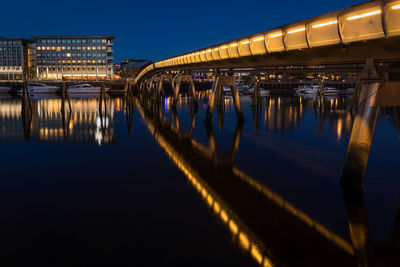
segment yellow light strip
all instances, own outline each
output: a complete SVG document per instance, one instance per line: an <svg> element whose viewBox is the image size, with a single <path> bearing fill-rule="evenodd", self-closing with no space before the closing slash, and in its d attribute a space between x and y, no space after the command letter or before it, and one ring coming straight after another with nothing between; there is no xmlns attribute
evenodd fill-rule
<svg viewBox="0 0 400 267"><path fill-rule="evenodd" d="M218 51L220 49L216 48L214 49L212 50L214 51Z"/></svg>
<svg viewBox="0 0 400 267"><path fill-rule="evenodd" d="M207 51L202 51L201 54L205 54L206 52Z"/></svg>
<svg viewBox="0 0 400 267"><path fill-rule="evenodd" d="M288 34L300 32L305 31L305 28L301 28L299 29L293 30L288 32Z"/></svg>
<svg viewBox="0 0 400 267"><path fill-rule="evenodd" d="M317 28L326 26L334 24L337 24L337 20L333 20L335 21L331 21L315 25L312 26L312 28Z"/></svg>
<svg viewBox="0 0 400 267"><path fill-rule="evenodd" d="M400 4L398 5L392 6L391 8L395 10L400 9Z"/></svg>
<svg viewBox="0 0 400 267"><path fill-rule="evenodd" d="M347 18L347 20L355 20L357 19L366 17L378 14L382 13L381 12L381 10L376 10L374 11L358 15L352 16Z"/></svg>
<svg viewBox="0 0 400 267"><path fill-rule="evenodd" d="M276 34L270 35L269 38L273 38L277 37L282 36L282 33L278 33Z"/></svg>
<svg viewBox="0 0 400 267"><path fill-rule="evenodd" d="M255 42L256 42L264 40L264 37L260 37L252 40L254 41Z"/></svg>
<svg viewBox="0 0 400 267"><path fill-rule="evenodd" d="M249 43L248 39L247 41L244 41L239 44L248 44Z"/></svg>
<svg viewBox="0 0 400 267"><path fill-rule="evenodd" d="M230 47L234 47L238 46L237 42L236 44L231 44Z"/></svg>
<svg viewBox="0 0 400 267"><path fill-rule="evenodd" d="M209 49L205 52L211 52L213 50Z"/></svg>
<svg viewBox="0 0 400 267"><path fill-rule="evenodd" d="M227 49L228 47L229 46L225 46L221 47L221 49Z"/></svg>

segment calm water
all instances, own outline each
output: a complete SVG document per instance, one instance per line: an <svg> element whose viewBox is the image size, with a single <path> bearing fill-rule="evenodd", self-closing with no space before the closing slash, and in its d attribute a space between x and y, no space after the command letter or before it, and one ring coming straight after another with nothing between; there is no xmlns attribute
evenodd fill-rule
<svg viewBox="0 0 400 267"><path fill-rule="evenodd" d="M91 97L71 99L72 113L55 95L32 99L32 113L20 99L1 95L0 102L0 136L1 184L0 189L1 265L84 266L282 266L353 266L365 264L379 266L399 266L400 226L400 141L400 108L386 108L380 110L362 190L345 194L339 184L354 117L349 110L350 99L329 99L327 108L323 112L314 108L310 100L279 96L267 98L260 109L252 109L251 98L241 97L245 120L243 125L237 124L232 99L226 99L224 108L216 110L211 124L204 123L207 99L203 98L198 109L186 100L181 100L175 113L171 107L171 100L167 99L159 106L151 106L138 100L128 101L123 98L107 98L106 109L99 112L99 100Z"/></svg>

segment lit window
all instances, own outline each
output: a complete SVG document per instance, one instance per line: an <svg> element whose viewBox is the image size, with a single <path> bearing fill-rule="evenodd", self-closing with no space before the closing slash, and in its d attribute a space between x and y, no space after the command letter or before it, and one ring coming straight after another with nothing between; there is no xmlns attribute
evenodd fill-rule
<svg viewBox="0 0 400 267"><path fill-rule="evenodd" d="M61 51L61 47L57 46L56 51L59 52Z"/></svg>
<svg viewBox="0 0 400 267"><path fill-rule="evenodd" d="M37 50L41 50L41 47L39 46L38 45Z"/></svg>
<svg viewBox="0 0 400 267"><path fill-rule="evenodd" d="M93 45L92 50L96 50L96 46L94 46Z"/></svg>
<svg viewBox="0 0 400 267"><path fill-rule="evenodd" d="M66 53L66 57L71 57L71 53Z"/></svg>
<svg viewBox="0 0 400 267"><path fill-rule="evenodd" d="M87 46L87 50L91 50L91 47L89 46Z"/></svg>
<svg viewBox="0 0 400 267"><path fill-rule="evenodd" d="M46 49L49 50L52 48L49 46L47 46Z"/></svg>
<svg viewBox="0 0 400 267"><path fill-rule="evenodd" d="M53 46L52 45L51 50L55 50L55 46Z"/></svg>
<svg viewBox="0 0 400 267"><path fill-rule="evenodd" d="M62 46L61 49L64 50L67 48L64 46Z"/></svg>

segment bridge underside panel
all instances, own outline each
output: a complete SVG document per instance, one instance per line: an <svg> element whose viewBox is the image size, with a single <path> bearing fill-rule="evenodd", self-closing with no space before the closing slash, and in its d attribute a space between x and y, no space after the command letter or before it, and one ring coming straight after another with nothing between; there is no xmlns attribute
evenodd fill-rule
<svg viewBox="0 0 400 267"><path fill-rule="evenodd" d="M340 64L361 64L365 63L366 59L371 58L379 63L384 62L400 62L400 38L393 38L389 39L384 39L372 40L364 42L358 42L345 45L337 45L311 48L261 55L205 62L156 69L152 71L179 70L183 70L220 69L231 69L276 67L281 66L314 66ZM153 73L150 71L140 78L143 78ZM319 72L319 68L315 68L315 72Z"/></svg>

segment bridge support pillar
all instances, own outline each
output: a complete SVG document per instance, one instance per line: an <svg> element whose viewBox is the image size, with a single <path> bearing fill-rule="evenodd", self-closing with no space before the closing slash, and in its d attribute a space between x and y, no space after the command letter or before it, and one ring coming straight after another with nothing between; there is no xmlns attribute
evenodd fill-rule
<svg viewBox="0 0 400 267"><path fill-rule="evenodd" d="M215 78L213 85L212 94L208 106L205 119L207 121L211 121L212 119L214 109L216 103L223 103L224 99L224 95L223 88L225 85L230 87L234 103L237 116L239 122L243 122L244 118L241 107L239 93L237 88L236 83L235 77L231 76L224 76L220 75Z"/></svg>
<svg viewBox="0 0 400 267"><path fill-rule="evenodd" d="M261 99L260 86L258 79L255 83L254 87L253 98L253 105L259 105L261 103Z"/></svg>
<svg viewBox="0 0 400 267"><path fill-rule="evenodd" d="M196 93L194 82L192 76L189 74L178 74L178 75L174 77L172 81L172 85L174 92L174 98L172 106L175 108L176 106L180 91L182 82L188 82L189 84L189 90L188 94L192 97L194 102L197 107L198 105L198 99ZM176 79L177 83L175 85L175 81Z"/></svg>
<svg viewBox="0 0 400 267"><path fill-rule="evenodd" d="M355 120L353 126L343 171L341 181L341 185L357 186L361 186L364 176L376 123L379 109L379 99L381 86L381 82L372 61L368 61L362 75L364 79L360 86L360 97Z"/></svg>

